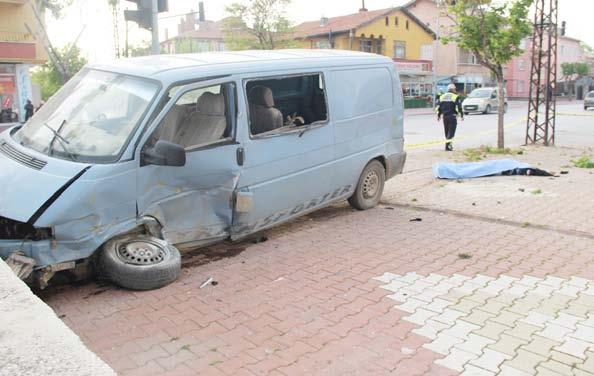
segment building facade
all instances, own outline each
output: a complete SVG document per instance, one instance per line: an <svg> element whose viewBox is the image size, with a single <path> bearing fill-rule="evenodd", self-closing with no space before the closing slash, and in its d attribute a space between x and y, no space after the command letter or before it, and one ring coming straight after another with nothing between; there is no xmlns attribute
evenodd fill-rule
<svg viewBox="0 0 594 376"><path fill-rule="evenodd" d="M30 67L44 63L47 58L44 48L34 35L30 33L25 25L29 26L31 30L36 30L37 25L33 11L26 0L0 0L0 105L4 121L11 117L6 115L9 111L18 113L19 120L24 121L25 112L24 107L28 99L33 99L33 92L29 72Z"/></svg>
<svg viewBox="0 0 594 376"><path fill-rule="evenodd" d="M434 32L403 7L369 11L364 8L353 14L330 18L323 17L319 20L302 23L296 27L296 38L302 48L329 48L360 51L375 53L387 56L393 59L400 74L405 97L426 97L432 95L432 75Z"/></svg>
<svg viewBox="0 0 594 376"><path fill-rule="evenodd" d="M524 51L523 54L512 59L505 69L505 74L507 94L510 98L523 99L528 99L530 92L530 79L532 59L532 41L529 37L522 41L521 47ZM557 58L557 82L556 95L563 96L569 92L569 87L571 81L566 82L562 72L562 65L565 63L582 62L588 63L593 59L585 53L580 40L564 35L559 35L558 39ZM581 100L585 92L589 91L592 86L592 79L589 77L584 77L576 86L576 97ZM594 74L594 72L591 68L590 75Z"/></svg>
<svg viewBox="0 0 594 376"><path fill-rule="evenodd" d="M445 14L443 1L437 0L412 0L403 6L405 9L438 34L433 46L434 54L435 70L438 83L438 89L445 90L448 84L452 83L456 84L458 91L462 93L468 93L477 87L494 86L495 83L489 70L478 64L475 56L471 53L460 48L456 43L442 44L440 38L442 33L446 32L453 24L452 20Z"/></svg>
<svg viewBox="0 0 594 376"><path fill-rule="evenodd" d="M180 53L190 53L216 51L225 51L225 35L223 31L224 20L216 21L212 21L204 19L204 11L202 7L197 20L194 13L188 14L180 20L177 36L170 38L166 34L166 40L160 43L162 51L173 54Z"/></svg>

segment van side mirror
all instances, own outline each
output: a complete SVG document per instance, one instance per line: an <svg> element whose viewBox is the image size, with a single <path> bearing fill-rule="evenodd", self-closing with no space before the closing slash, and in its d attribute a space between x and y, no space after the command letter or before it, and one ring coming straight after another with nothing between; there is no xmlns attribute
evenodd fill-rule
<svg viewBox="0 0 594 376"><path fill-rule="evenodd" d="M184 148L177 144L162 140L158 140L154 146L143 151L142 156L141 165L154 165L165 166L180 167L186 165L186 153Z"/></svg>

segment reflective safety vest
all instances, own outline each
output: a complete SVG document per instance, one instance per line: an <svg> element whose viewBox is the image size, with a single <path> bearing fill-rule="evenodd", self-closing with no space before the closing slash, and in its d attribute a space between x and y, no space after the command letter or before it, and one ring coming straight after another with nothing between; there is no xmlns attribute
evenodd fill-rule
<svg viewBox="0 0 594 376"><path fill-rule="evenodd" d="M445 116L449 116L462 115L462 110L461 101L459 95L449 92L440 96L439 101L438 114Z"/></svg>

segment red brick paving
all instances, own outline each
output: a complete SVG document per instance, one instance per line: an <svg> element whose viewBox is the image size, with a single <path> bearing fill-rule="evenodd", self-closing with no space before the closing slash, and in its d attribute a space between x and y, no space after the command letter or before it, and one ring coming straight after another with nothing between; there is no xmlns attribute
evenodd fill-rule
<svg viewBox="0 0 594 376"><path fill-rule="evenodd" d="M125 291L114 287L102 288L93 283L78 287L54 288L41 294L44 299L83 340L87 345L122 375L146 375L157 374L180 375L200 374L213 375L375 375L393 372L398 375L448 375L457 373L432 363L440 355L421 347L428 340L411 332L417 325L401 320L405 313L391 308L395 302L384 298L390 292L377 287L381 284L370 279L388 271L403 274L407 272L472 275L479 273L493 276L530 274L539 277L551 274L561 277L594 275L593 240L541 230L491 223L451 215L405 209L388 210L382 207L360 213L340 204L268 232L268 242L247 245L247 249L235 257L185 269L177 282L159 290L143 292ZM198 289L212 275L219 285ZM472 259L462 260L457 256L462 252L472 254ZM423 217L423 222L408 222L413 217Z"/></svg>

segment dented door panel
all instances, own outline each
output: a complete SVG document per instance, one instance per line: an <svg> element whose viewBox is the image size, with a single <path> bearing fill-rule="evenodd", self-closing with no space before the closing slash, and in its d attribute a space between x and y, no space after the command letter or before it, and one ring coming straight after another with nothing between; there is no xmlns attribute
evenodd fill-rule
<svg viewBox="0 0 594 376"><path fill-rule="evenodd" d="M153 216L161 223L164 237L173 244L178 244L203 240L214 240L227 237L232 219L232 197L239 178L240 169L235 160L237 145L233 144L187 153L187 165L179 168L156 166L145 166L140 168L138 176L138 204L141 215Z"/></svg>

